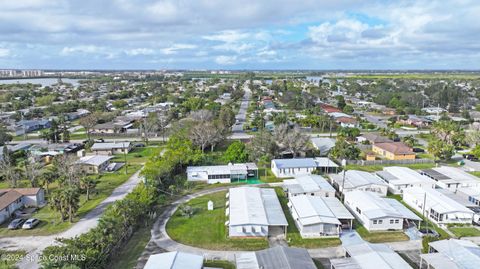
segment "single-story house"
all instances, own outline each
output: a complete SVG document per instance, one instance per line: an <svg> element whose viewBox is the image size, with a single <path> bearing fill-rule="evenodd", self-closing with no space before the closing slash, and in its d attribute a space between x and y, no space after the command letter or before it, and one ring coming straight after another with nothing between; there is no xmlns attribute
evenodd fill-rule
<svg viewBox="0 0 480 269"><path fill-rule="evenodd" d="M75 163L84 173L89 174L97 174L101 173L106 170L109 165L110 165L110 161L113 157L112 156L100 155L93 155L91 156L86 156L82 157Z"/></svg>
<svg viewBox="0 0 480 269"><path fill-rule="evenodd" d="M47 119L35 119L33 120L24 120L18 121L15 127L15 135L21 135L42 129L50 128L51 126L51 121Z"/></svg>
<svg viewBox="0 0 480 269"><path fill-rule="evenodd" d="M302 176L299 176L293 179L283 180L283 188L289 198L290 197L300 195L320 196L325 197L335 197L335 189L330 185L326 179L319 175L306 175Z"/></svg>
<svg viewBox="0 0 480 269"><path fill-rule="evenodd" d="M367 230L372 231L401 230L406 226L407 228L410 221L417 221L420 223L421 219L398 201L394 199L381 197L371 192L360 191L356 190L357 191L345 192L345 205L355 216Z"/></svg>
<svg viewBox="0 0 480 269"><path fill-rule="evenodd" d="M335 122L341 126L342 127L355 128L359 126L359 125L358 121L354 118L350 117L337 117L336 119L335 117Z"/></svg>
<svg viewBox="0 0 480 269"><path fill-rule="evenodd" d="M391 193L396 194L402 194L405 188L414 187L435 188L435 181L409 168L405 167L398 167L384 167L382 171L376 172L376 175L388 184L388 188Z"/></svg>
<svg viewBox="0 0 480 269"><path fill-rule="evenodd" d="M394 142L394 141L388 138L377 133L366 133L362 135L357 137L356 138L357 142L358 142L362 143L367 141L371 144L373 145L377 143L389 143Z"/></svg>
<svg viewBox="0 0 480 269"><path fill-rule="evenodd" d="M7 189L0 189L0 224L11 217L15 211L23 207L37 207L42 206L45 202L45 198L43 189L39 188L11 188Z"/></svg>
<svg viewBox="0 0 480 269"><path fill-rule="evenodd" d="M237 188L230 188L227 194L228 198L226 212L230 219L224 224L229 227L229 237L265 237L272 235L285 234L288 224L277 196L275 190L270 188L242 187Z"/></svg>
<svg viewBox="0 0 480 269"><path fill-rule="evenodd" d="M444 188L454 190L458 188L473 187L480 187L480 178L466 172L461 169L453 167L443 166L434 168L422 170L420 173L436 181L436 185L441 188Z"/></svg>
<svg viewBox="0 0 480 269"><path fill-rule="evenodd" d="M191 166L187 167L187 181L203 181L209 184L220 183L229 183L233 182L246 181L250 178L258 178L258 167L253 163L245 163L241 164L240 163L236 164L221 165L209 166Z"/></svg>
<svg viewBox="0 0 480 269"><path fill-rule="evenodd" d="M91 151L98 155L108 155L129 153L132 149L132 144L129 142L111 142L109 143L94 143L92 147L91 146Z"/></svg>
<svg viewBox="0 0 480 269"><path fill-rule="evenodd" d="M463 205L434 189L426 188L412 187L404 190L403 195L403 200L404 202L424 215L432 221L438 224L448 224L452 223L461 224L472 224L474 217L474 212Z"/></svg>
<svg viewBox="0 0 480 269"><path fill-rule="evenodd" d="M338 108L331 105L322 103L321 105L320 103L320 108L326 113L328 113L341 112L342 110Z"/></svg>
<svg viewBox="0 0 480 269"><path fill-rule="evenodd" d="M372 192L381 196L386 196L388 188L387 184L374 174L362 171L354 170L348 170L342 172L338 174L330 174L329 176L335 188L336 188L342 193L357 190Z"/></svg>
<svg viewBox="0 0 480 269"><path fill-rule="evenodd" d="M316 158L305 158L283 159L273 159L271 162L271 169L273 174L278 178L282 178L293 177L301 175L307 175L311 174L314 170L320 170L326 172L332 172L337 170L339 166L334 162L327 158L323 158L320 157Z"/></svg>
<svg viewBox="0 0 480 269"><path fill-rule="evenodd" d="M343 243L342 244L345 251L345 258L340 258L330 259L331 269L413 269L401 256L388 246L384 244L375 244L363 241L364 240L358 240L359 242L347 245Z"/></svg>
<svg viewBox="0 0 480 269"><path fill-rule="evenodd" d="M327 156L330 150L335 146L336 140L337 139L331 138L315 137L317 138L311 138L311 140L313 147L317 149L319 152L320 156Z"/></svg>
<svg viewBox="0 0 480 269"><path fill-rule="evenodd" d="M302 248L293 248L281 246L277 246L275 247L253 252L242 252L235 255L236 269L298 269L315 269L317 268L314 263L307 250Z"/></svg>
<svg viewBox="0 0 480 269"><path fill-rule="evenodd" d="M478 268L480 261L480 247L476 244L469 240L451 239L429 242L429 253L420 255L420 268L443 269L471 269Z"/></svg>
<svg viewBox="0 0 480 269"><path fill-rule="evenodd" d="M353 223L354 217L336 197L326 197L301 195L301 196L290 197L288 205L293 218L302 238L332 237L337 237L342 233L342 229L351 229Z"/></svg>
<svg viewBox="0 0 480 269"><path fill-rule="evenodd" d="M200 255L194 254L176 251L172 252L169 252L151 255L143 268L146 269L179 269L183 268L194 269L203 269L204 256Z"/></svg>
<svg viewBox="0 0 480 269"><path fill-rule="evenodd" d="M413 160L416 158L416 154L413 151L413 149L402 142L388 142L384 143L377 143L372 146L372 151L381 156L389 160Z"/></svg>
<svg viewBox="0 0 480 269"><path fill-rule="evenodd" d="M470 192L476 194L474 193L478 193L478 188L462 188L454 190L445 189L437 188L435 190L441 193L451 199L466 207L474 212L474 223L480 223L480 205L474 202L474 198L466 194L466 193ZM466 192L460 191L458 190L463 190Z"/></svg>

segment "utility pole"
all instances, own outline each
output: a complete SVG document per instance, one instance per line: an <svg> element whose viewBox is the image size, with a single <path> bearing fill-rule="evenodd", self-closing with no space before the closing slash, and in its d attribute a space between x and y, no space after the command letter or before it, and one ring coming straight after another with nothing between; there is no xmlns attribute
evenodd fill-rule
<svg viewBox="0 0 480 269"><path fill-rule="evenodd" d="M125 169L125 174L128 174L128 170L127 166L128 168L127 159L127 155L125 146L125 142L122 142L123 151L124 155Z"/></svg>
<svg viewBox="0 0 480 269"><path fill-rule="evenodd" d="M342 202L344 202L345 195L344 192L344 188L346 172L346 165L347 161L344 159L343 158L341 164L344 170L343 171L342 188Z"/></svg>

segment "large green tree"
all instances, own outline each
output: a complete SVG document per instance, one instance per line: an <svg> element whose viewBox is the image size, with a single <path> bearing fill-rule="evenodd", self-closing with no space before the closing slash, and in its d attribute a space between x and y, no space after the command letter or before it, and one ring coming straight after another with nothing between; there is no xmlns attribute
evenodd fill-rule
<svg viewBox="0 0 480 269"><path fill-rule="evenodd" d="M248 153L246 149L246 147L244 143L240 141L233 141L235 142L231 143L225 152L223 156L224 160L227 162L238 163L242 163L247 161L248 159Z"/></svg>

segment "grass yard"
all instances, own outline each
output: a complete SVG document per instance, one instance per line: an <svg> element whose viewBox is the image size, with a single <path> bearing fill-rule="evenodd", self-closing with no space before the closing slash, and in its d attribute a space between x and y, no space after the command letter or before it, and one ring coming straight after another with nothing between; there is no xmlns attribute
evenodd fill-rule
<svg viewBox="0 0 480 269"><path fill-rule="evenodd" d="M457 237L461 238L461 237L480 236L480 230L477 229L473 227L452 227L448 229Z"/></svg>
<svg viewBox="0 0 480 269"><path fill-rule="evenodd" d="M347 165L347 169L350 170L358 170L362 171L371 172L379 171L383 170L383 167L392 166L396 166L407 167L415 170L422 169L426 169L435 167L435 163L419 163L417 164L404 164L374 165L368 165L364 166L360 165Z"/></svg>
<svg viewBox="0 0 480 269"><path fill-rule="evenodd" d="M145 147L135 148L130 152L126 155L127 163L132 164L141 164L146 163L146 162L151 156L159 154L162 151L163 147L153 146L147 146L149 147ZM114 162L125 162L125 156L122 154L116 154L112 160Z"/></svg>
<svg viewBox="0 0 480 269"><path fill-rule="evenodd" d="M318 248L338 246L341 244L340 240L337 238L331 238L309 239L303 239L300 234L296 226L293 218L290 213L287 205L288 201L286 196L281 188L277 187L275 190L280 201L283 210L288 222L287 233L287 241L290 247L314 248Z"/></svg>
<svg viewBox="0 0 480 269"><path fill-rule="evenodd" d="M197 247L215 250L256 250L268 248L268 243L266 239L262 238L258 239L228 239L227 230L225 223L228 219L225 215L226 191L223 191L195 198L186 203L197 211L190 218L182 216L178 210L173 215L168 222L166 226L167 232L172 239L181 243ZM214 204L214 211L207 211L207 201L212 200Z"/></svg>
<svg viewBox="0 0 480 269"><path fill-rule="evenodd" d="M111 265L109 265L109 268L124 269L128 269L135 268L138 259L143 252L151 237L150 228L152 227L144 227L142 226L136 231L134 233L127 243L113 260Z"/></svg>
<svg viewBox="0 0 480 269"><path fill-rule="evenodd" d="M19 261L24 257L26 253L23 251L10 251L0 250L0 269L15 269L17 268L16 263Z"/></svg>
<svg viewBox="0 0 480 269"><path fill-rule="evenodd" d="M77 212L77 216L74 221L75 222L92 210L112 193L114 189L128 180L130 176L140 169L141 165L129 165L128 174L124 174L124 170L118 171L114 173L110 173L101 175L95 189L91 195L89 201L86 201L86 195L82 194L80 198L80 207ZM32 216L34 218L38 218L41 222L36 228L29 230L24 230L20 229L16 230L7 230L9 220L0 226L0 237L19 236L44 235L50 235L64 231L71 227L73 223L69 223L68 221L62 222L60 219L60 214L51 209L48 205L35 212ZM50 191L54 190L56 187L51 187Z"/></svg>
<svg viewBox="0 0 480 269"><path fill-rule="evenodd" d="M404 232L400 231L388 231L374 232L370 232L362 225L357 221L356 220L354 221L355 229L360 236L365 240L372 243L381 243L388 242L403 241L407 241L410 239L409 238Z"/></svg>
<svg viewBox="0 0 480 269"><path fill-rule="evenodd" d="M480 177L480 171L476 171L475 172L471 172L469 173L475 176Z"/></svg>
<svg viewBox="0 0 480 269"><path fill-rule="evenodd" d="M234 269L237 267L232 262L221 260L208 260L204 262L204 267L209 267L227 269Z"/></svg>
<svg viewBox="0 0 480 269"><path fill-rule="evenodd" d="M258 171L259 177L262 182L266 183L270 183L283 182L284 179L287 179L285 178L277 178L272 172L270 168L259 168ZM266 177L265 174L265 169L266 171Z"/></svg>

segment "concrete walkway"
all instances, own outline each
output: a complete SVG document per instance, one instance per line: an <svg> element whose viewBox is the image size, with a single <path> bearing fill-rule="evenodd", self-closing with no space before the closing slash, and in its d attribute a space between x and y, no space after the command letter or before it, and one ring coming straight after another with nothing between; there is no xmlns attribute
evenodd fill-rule
<svg viewBox="0 0 480 269"><path fill-rule="evenodd" d="M96 226L105 209L112 203L123 198L141 181L140 170L135 173L124 183L115 189L110 196L103 200L100 204L67 230L58 234L46 236L6 237L0 239L0 249L5 250L23 250L27 252L27 256L16 265L21 269L34 269L39 268L38 262L38 258L41 253L46 247L54 245L56 242L55 238L71 238L87 232Z"/></svg>

